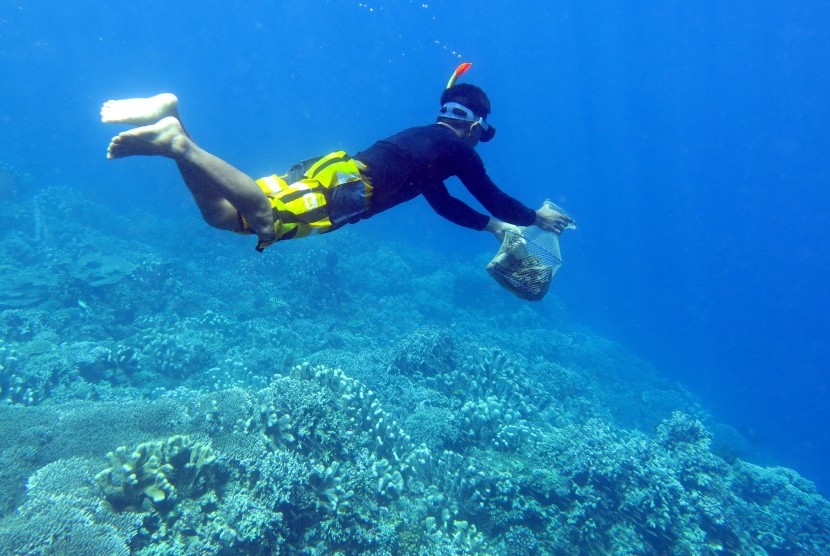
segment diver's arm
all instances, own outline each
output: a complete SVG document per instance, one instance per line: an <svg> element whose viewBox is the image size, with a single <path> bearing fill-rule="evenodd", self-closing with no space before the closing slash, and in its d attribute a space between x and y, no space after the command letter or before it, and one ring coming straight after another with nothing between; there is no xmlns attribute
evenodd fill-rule
<svg viewBox="0 0 830 556"><path fill-rule="evenodd" d="M459 173L459 177L466 187L483 206L495 217L514 225L525 226L535 225L544 230L559 233L574 222L572 218L563 213L545 205L535 211L527 207L517 200L503 192L488 176L480 160L477 156L466 159L467 163L463 165L464 171Z"/></svg>
<svg viewBox="0 0 830 556"><path fill-rule="evenodd" d="M423 195L435 212L446 219L460 226L476 230L485 230L491 219L487 216L476 211L460 200L450 195L446 187L442 182L429 187L423 191Z"/></svg>
<svg viewBox="0 0 830 556"><path fill-rule="evenodd" d="M488 212L498 219L520 226L529 226L534 224L536 220L536 212L519 201L503 192L489 177L479 156L472 148L468 151L455 157L455 173L469 191L482 205Z"/></svg>

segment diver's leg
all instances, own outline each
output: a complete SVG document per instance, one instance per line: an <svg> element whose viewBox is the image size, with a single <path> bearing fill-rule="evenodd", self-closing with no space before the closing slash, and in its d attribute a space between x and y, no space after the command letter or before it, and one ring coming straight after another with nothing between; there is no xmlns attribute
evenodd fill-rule
<svg viewBox="0 0 830 556"><path fill-rule="evenodd" d="M178 113L178 99L173 93L162 93L152 97L115 100L106 101L102 106L100 112L102 123L141 125L148 125L154 123L167 116L173 116L181 120Z"/></svg>
<svg viewBox="0 0 830 556"><path fill-rule="evenodd" d="M178 99L173 93L162 93L154 96L105 101L100 110L101 121L105 123L143 126L155 123L165 117L171 116L177 118L184 129L178 109ZM238 219L232 206L228 207L229 203L215 187L210 186L209 178L187 164L176 161L181 174L204 218L210 225L223 229L238 226ZM117 158L117 152L109 152L108 158Z"/></svg>
<svg viewBox="0 0 830 556"><path fill-rule="evenodd" d="M268 200L254 180L234 167L197 146L184 130L178 119L173 116L168 116L155 123L123 132L113 138L110 143L107 156L112 159L138 155L167 157L175 160L189 189L207 222L214 227L236 231L239 225L237 211L244 216L252 230L262 239L272 239L274 234L272 209Z"/></svg>

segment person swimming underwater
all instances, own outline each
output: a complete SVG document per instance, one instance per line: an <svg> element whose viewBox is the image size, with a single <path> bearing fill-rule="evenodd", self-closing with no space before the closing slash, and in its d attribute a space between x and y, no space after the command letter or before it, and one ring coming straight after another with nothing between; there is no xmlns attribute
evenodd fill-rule
<svg viewBox="0 0 830 556"><path fill-rule="evenodd" d="M371 217L421 195L439 215L458 225L475 230L487 230L501 239L506 231L514 226L535 226L559 233L572 222L570 217L545 205L535 211L502 191L489 177L475 147L494 138L495 128L487 121L491 108L490 101L482 89L471 84L455 82L470 64L461 64L440 96L440 107L435 124L413 127L381 140L351 156L340 150L299 163L284 174L255 179L197 145L185 128L179 113L179 100L173 93L163 93L150 97L106 101L101 108L101 122L137 126L112 137L106 156L112 160L134 156L160 156L174 160L206 223L214 227L239 233L258 235L258 252L278 241L333 231L347 224ZM444 182L455 175L492 216L482 214L450 194Z"/></svg>

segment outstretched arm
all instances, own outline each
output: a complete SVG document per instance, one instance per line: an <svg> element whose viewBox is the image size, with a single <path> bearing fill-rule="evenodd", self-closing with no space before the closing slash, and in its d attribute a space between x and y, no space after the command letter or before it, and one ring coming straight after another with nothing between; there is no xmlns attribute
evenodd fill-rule
<svg viewBox="0 0 830 556"><path fill-rule="evenodd" d="M456 162L455 173L470 192L493 217L512 224L522 226L529 226L534 224L536 217L535 211L504 192L489 177L480 158L476 152L471 149L461 155L457 155L453 160Z"/></svg>
<svg viewBox="0 0 830 556"><path fill-rule="evenodd" d="M462 201L450 195L445 185L441 183L424 190L423 194L430 205L439 215L458 225L476 230L482 230L486 228L490 219L489 217L478 212Z"/></svg>

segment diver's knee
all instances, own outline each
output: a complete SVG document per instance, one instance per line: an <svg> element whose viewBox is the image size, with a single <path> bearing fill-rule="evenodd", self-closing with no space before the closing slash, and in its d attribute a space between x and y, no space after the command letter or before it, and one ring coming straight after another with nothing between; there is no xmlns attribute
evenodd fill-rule
<svg viewBox="0 0 830 556"><path fill-rule="evenodd" d="M269 203L266 202L254 207L249 214L244 214L251 231L260 236L268 236L273 233L274 223L274 213Z"/></svg>
<svg viewBox="0 0 830 556"><path fill-rule="evenodd" d="M270 238L275 234L273 218L258 218L248 223L250 228L253 233L262 238Z"/></svg>

